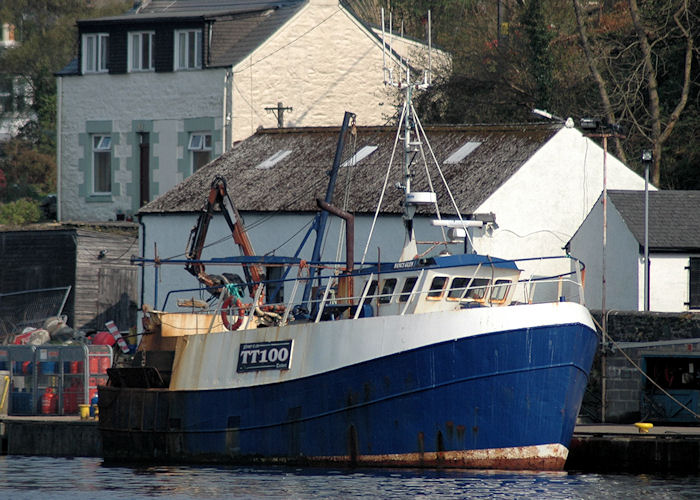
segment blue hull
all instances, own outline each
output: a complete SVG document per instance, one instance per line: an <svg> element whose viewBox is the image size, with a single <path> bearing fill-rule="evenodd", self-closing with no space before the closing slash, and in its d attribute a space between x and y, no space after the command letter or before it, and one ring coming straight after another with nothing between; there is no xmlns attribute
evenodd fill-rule
<svg viewBox="0 0 700 500"><path fill-rule="evenodd" d="M100 389L100 423L106 460L140 460L239 463L253 462L432 466L443 465L509 468L561 468L563 462L530 466L504 458L478 463L467 460L448 462L454 454L468 450L512 450L541 445L569 445L598 340L596 333L585 325L571 324L492 333L435 344L289 382L234 389L182 391L104 387Z"/></svg>

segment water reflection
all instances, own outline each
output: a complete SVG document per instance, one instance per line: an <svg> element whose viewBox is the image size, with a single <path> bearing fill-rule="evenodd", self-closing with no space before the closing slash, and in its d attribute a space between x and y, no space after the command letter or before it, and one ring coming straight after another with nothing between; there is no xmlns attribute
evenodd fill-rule
<svg viewBox="0 0 700 500"><path fill-rule="evenodd" d="M189 499L331 499L364 498L392 499L396 498L435 499L487 498L491 499L536 498L556 499L623 498L700 498L700 479L692 476L667 477L643 475L616 475L487 471L364 469L330 469L267 467L215 467L169 466L144 467L103 466L100 459L2 456L0 460L0 498L43 500L53 498L77 500L101 498L150 499L166 498L170 500Z"/></svg>

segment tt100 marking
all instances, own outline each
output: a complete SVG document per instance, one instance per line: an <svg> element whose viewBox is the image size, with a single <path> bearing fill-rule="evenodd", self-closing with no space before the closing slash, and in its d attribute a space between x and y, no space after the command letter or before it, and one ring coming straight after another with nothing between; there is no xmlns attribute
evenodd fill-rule
<svg viewBox="0 0 700 500"><path fill-rule="evenodd" d="M284 370L289 369L291 358L292 344L292 340L241 344L237 367L237 372L244 372L262 370L272 370L277 369Z"/></svg>

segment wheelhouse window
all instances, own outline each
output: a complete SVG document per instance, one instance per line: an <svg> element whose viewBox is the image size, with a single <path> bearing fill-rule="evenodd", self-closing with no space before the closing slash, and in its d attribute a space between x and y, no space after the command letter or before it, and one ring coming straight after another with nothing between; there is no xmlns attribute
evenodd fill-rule
<svg viewBox="0 0 700 500"><path fill-rule="evenodd" d="M448 299L455 300L461 299L465 292L470 279L463 277L458 277L453 279L450 288L448 295Z"/></svg>
<svg viewBox="0 0 700 500"><path fill-rule="evenodd" d="M129 36L129 71L153 71L155 67L154 42L155 36L155 32L132 32Z"/></svg>
<svg viewBox="0 0 700 500"><path fill-rule="evenodd" d="M399 297L399 302L407 302L409 299L417 281L417 277L408 277L404 282L401 293Z"/></svg>
<svg viewBox="0 0 700 500"><path fill-rule="evenodd" d="M109 35L105 33L96 33L92 34L85 34L82 38L82 67L83 73L96 73L107 72L108 66Z"/></svg>
<svg viewBox="0 0 700 500"><path fill-rule="evenodd" d="M378 287L378 283L377 280L372 280L371 284L370 284L366 294L366 299L371 300L372 298L376 293ZM366 282L365 285L366 287Z"/></svg>
<svg viewBox="0 0 700 500"><path fill-rule="evenodd" d="M188 150L191 151L192 161L192 172L194 172L211 161L212 142L212 138L211 134L205 133L191 133L189 143Z"/></svg>
<svg viewBox="0 0 700 500"><path fill-rule="evenodd" d="M427 297L429 299L439 299L442 295L446 284L449 278L442 276L438 276L432 279L429 291Z"/></svg>
<svg viewBox="0 0 700 500"><path fill-rule="evenodd" d="M95 135L92 137L93 155L93 194L111 194L111 136L107 135Z"/></svg>
<svg viewBox="0 0 700 500"><path fill-rule="evenodd" d="M392 278L384 281L380 298L378 300L379 303L388 303L391 301L393 293L398 279Z"/></svg>
<svg viewBox="0 0 700 500"><path fill-rule="evenodd" d="M491 302L504 302L507 296L507 295L511 281L503 279L496 280L496 281L491 293Z"/></svg>
<svg viewBox="0 0 700 500"><path fill-rule="evenodd" d="M487 290L489 283L488 279L475 278L472 281L466 294L465 298L480 301L484 300Z"/></svg>
<svg viewBox="0 0 700 500"><path fill-rule="evenodd" d="M700 309L700 257L689 257L689 302L688 304L690 309Z"/></svg>
<svg viewBox="0 0 700 500"><path fill-rule="evenodd" d="M179 30L175 32L175 70L197 69L202 67L202 34L200 30Z"/></svg>

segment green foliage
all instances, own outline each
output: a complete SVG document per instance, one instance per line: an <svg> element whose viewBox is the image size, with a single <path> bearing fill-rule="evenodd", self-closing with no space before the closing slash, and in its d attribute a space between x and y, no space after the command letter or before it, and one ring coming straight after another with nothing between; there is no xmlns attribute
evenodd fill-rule
<svg viewBox="0 0 700 500"><path fill-rule="evenodd" d="M83 0L13 0L8 2L0 2L0 19L15 26L15 39L19 42L17 46L0 52L0 67L4 73L22 76L30 83L34 99L32 107L37 117L35 122L25 131L25 136L36 144L43 153L51 154L55 152L56 81L54 75L77 55L77 20L125 12L131 6L130 2L122 0L107 2L100 2L101 7L89 7L90 3Z"/></svg>
<svg viewBox="0 0 700 500"><path fill-rule="evenodd" d="M4 175L6 187L0 187L0 201L11 201L25 197L38 198L43 195L53 192L56 188L56 172L55 157L40 151L31 141L21 138L16 138L0 145L0 168Z"/></svg>
<svg viewBox="0 0 700 500"><path fill-rule="evenodd" d="M20 226L38 222L42 216L38 201L23 198L16 201L0 204L0 224L12 226Z"/></svg>
<svg viewBox="0 0 700 500"><path fill-rule="evenodd" d="M551 97L554 89L553 68L553 58L549 48L553 38L550 27L545 19L543 8L543 0L530 0L522 17L522 25L529 41L529 58L532 75L535 81L535 105L541 108L549 108L552 103Z"/></svg>

